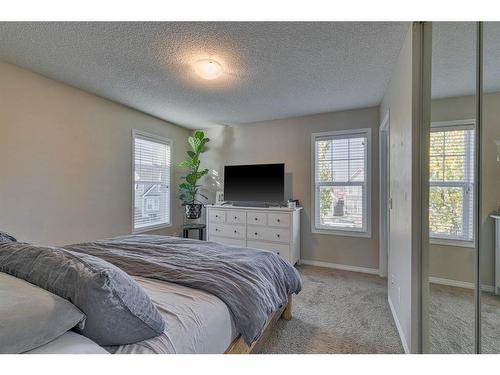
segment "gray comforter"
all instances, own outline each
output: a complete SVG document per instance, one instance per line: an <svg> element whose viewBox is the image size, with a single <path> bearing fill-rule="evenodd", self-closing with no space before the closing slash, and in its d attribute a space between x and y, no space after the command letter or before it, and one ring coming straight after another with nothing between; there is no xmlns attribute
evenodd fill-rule
<svg viewBox="0 0 500 375"><path fill-rule="evenodd" d="M164 236L140 235L131 235L111 239L64 246L67 250L89 254L99 257L119 267L130 275L151 278L171 282L206 291L220 298L228 307L232 314L235 325L248 345L259 337L269 314L287 302L288 294L297 293L301 290L301 278L294 267L274 253L261 250L226 246L218 243Z"/></svg>

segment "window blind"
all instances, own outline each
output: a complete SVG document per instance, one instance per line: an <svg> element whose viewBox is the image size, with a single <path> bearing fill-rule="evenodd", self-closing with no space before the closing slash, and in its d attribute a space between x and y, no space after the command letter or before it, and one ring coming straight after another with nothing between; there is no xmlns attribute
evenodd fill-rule
<svg viewBox="0 0 500 375"><path fill-rule="evenodd" d="M134 186L134 205L133 226L135 230L161 226L170 224L170 206L171 154L171 145L169 140L153 136L135 132L133 141L134 153L134 178L133 182Z"/></svg>
<svg viewBox="0 0 500 375"><path fill-rule="evenodd" d="M366 133L355 133L351 134L320 136L315 138L315 218L316 228L323 229L331 229L366 232L367 226L367 145L368 139Z"/></svg>
<svg viewBox="0 0 500 375"><path fill-rule="evenodd" d="M437 238L473 241L474 217L474 129L473 125L462 126L456 125L432 129L430 141L430 166L429 219L431 236Z"/></svg>

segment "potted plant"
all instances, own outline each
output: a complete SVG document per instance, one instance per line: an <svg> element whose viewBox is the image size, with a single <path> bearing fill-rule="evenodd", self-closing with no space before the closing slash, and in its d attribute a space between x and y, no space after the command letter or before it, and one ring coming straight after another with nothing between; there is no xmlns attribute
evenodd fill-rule
<svg viewBox="0 0 500 375"><path fill-rule="evenodd" d="M205 135L203 131L196 131L193 136L188 136L188 142L191 148L191 149L187 151L187 157L179 165L179 167L188 169L188 174L180 178L184 180L179 186L180 195L179 196L183 206L185 206L186 219L198 219L201 215L202 203L196 198L199 195L207 200L207 197L199 193L199 187L198 182L202 177L208 173L208 169L199 170L200 164L200 156L205 150L205 145L209 142L209 138L205 138Z"/></svg>

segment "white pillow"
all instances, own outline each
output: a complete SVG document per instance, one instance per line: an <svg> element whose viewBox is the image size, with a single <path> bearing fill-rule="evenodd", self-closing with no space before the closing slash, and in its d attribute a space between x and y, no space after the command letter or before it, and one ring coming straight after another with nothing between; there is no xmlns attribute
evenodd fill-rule
<svg viewBox="0 0 500 375"><path fill-rule="evenodd" d="M25 354L111 354L103 348L84 336L77 334L76 332L68 331L54 340L44 345L24 353Z"/></svg>
<svg viewBox="0 0 500 375"><path fill-rule="evenodd" d="M19 353L30 350L50 342L85 320L85 315L76 307L68 301L47 291L22 280L4 273L0 273L0 353Z"/></svg>

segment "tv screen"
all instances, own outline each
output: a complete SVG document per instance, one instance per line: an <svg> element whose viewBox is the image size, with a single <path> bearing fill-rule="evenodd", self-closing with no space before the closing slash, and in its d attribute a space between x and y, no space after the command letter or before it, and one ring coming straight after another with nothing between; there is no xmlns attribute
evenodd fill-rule
<svg viewBox="0 0 500 375"><path fill-rule="evenodd" d="M285 166L282 162L281 164L261 164L251 165L225 166L224 171L224 198L226 201L239 202L284 202L284 176Z"/></svg>

